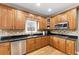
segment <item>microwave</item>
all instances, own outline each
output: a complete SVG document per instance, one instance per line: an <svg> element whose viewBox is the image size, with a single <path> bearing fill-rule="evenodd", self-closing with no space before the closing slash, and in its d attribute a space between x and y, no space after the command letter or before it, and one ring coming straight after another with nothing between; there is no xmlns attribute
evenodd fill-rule
<svg viewBox="0 0 79 59"><path fill-rule="evenodd" d="M69 25L68 26L68 22L60 22L62 23L58 23L55 25L55 29L68 29Z"/></svg>

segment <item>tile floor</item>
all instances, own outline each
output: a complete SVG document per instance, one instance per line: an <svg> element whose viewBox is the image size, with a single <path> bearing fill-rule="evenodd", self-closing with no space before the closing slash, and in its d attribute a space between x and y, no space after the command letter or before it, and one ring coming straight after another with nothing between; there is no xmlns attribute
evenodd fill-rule
<svg viewBox="0 0 79 59"><path fill-rule="evenodd" d="M66 55L66 54L57 50L56 49L49 46L45 46L47 47L44 47L35 51L28 54L26 55Z"/></svg>

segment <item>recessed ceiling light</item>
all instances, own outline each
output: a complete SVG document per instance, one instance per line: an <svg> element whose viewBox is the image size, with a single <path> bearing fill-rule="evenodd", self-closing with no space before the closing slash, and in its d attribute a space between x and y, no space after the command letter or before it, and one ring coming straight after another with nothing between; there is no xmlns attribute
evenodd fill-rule
<svg viewBox="0 0 79 59"><path fill-rule="evenodd" d="M53 10L50 8L49 7L48 12L51 12Z"/></svg>
<svg viewBox="0 0 79 59"><path fill-rule="evenodd" d="M40 3L36 3L37 6L40 6Z"/></svg>

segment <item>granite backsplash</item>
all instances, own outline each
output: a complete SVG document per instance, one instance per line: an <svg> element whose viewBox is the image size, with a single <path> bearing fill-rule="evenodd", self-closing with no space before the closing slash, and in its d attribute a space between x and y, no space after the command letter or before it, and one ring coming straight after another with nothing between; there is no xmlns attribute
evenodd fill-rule
<svg viewBox="0 0 79 59"><path fill-rule="evenodd" d="M23 35L28 34L24 31L26 30L0 30L0 36L5 36L18 35ZM36 32L34 33L43 33L40 31Z"/></svg>

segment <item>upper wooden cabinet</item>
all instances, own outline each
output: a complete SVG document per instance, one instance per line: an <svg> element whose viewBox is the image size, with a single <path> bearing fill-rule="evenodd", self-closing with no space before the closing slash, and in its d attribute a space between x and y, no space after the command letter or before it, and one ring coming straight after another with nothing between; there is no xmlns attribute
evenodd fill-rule
<svg viewBox="0 0 79 59"><path fill-rule="evenodd" d="M39 24L39 29L42 30L47 29L47 20L43 17L40 16L38 17L35 15L21 11L10 7L5 5L0 4L0 29L13 29L11 30L16 29L25 29L25 19L28 18L29 18L33 20L38 20ZM40 17L40 18L39 19L39 17Z"/></svg>
<svg viewBox="0 0 79 59"><path fill-rule="evenodd" d="M47 20L45 18L41 17L38 19L39 25L39 30L43 30L47 29Z"/></svg>
<svg viewBox="0 0 79 59"><path fill-rule="evenodd" d="M24 29L25 27L25 16L24 12L20 11L21 10L16 10L16 14L15 27L17 29Z"/></svg>
<svg viewBox="0 0 79 59"><path fill-rule="evenodd" d="M8 17L6 18L8 18L6 22L8 23L6 23L8 28L6 29L15 29L15 9L9 8L8 9L8 13L7 11Z"/></svg>
<svg viewBox="0 0 79 59"><path fill-rule="evenodd" d="M73 9L68 12L67 13L67 19L69 23L69 29L72 30L76 30L77 28L77 9Z"/></svg>
<svg viewBox="0 0 79 59"><path fill-rule="evenodd" d="M15 17L15 10L6 6L0 5L0 23L1 21L0 25L0 29L14 29L14 25Z"/></svg>
<svg viewBox="0 0 79 59"><path fill-rule="evenodd" d="M57 17L55 16L51 18L50 21L50 29L55 29L55 25L57 24Z"/></svg>
<svg viewBox="0 0 79 59"><path fill-rule="evenodd" d="M26 27L24 26L25 24L24 25L25 16L24 12L23 12L19 10L17 10L13 8L3 5L0 5L0 29L24 29Z"/></svg>
<svg viewBox="0 0 79 59"><path fill-rule="evenodd" d="M51 18L50 23L50 29L55 29L55 26L58 22L59 23L67 21L69 25L68 29L71 30L76 30L77 26L77 9L76 8L71 10L70 10L63 13L57 15Z"/></svg>

